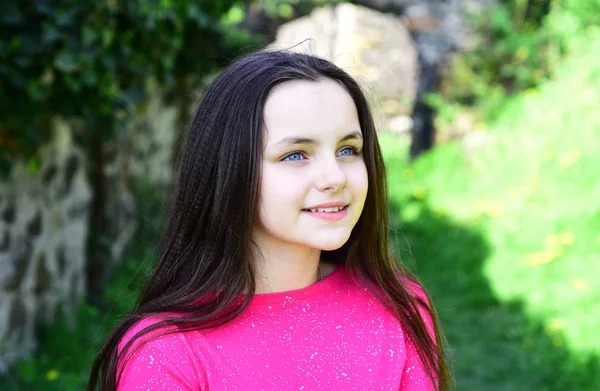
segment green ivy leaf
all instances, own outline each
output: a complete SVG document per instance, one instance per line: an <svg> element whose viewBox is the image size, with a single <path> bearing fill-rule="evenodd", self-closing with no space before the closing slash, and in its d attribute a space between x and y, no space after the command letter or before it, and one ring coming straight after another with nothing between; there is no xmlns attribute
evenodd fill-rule
<svg viewBox="0 0 600 391"><path fill-rule="evenodd" d="M171 56L166 55L162 57L161 62L163 66L166 70L170 70L174 67L175 59Z"/></svg>
<svg viewBox="0 0 600 391"><path fill-rule="evenodd" d="M187 13L189 18L197 23L200 27L204 27L208 25L209 21L207 17L201 10L197 4L193 2L187 2Z"/></svg>
<svg viewBox="0 0 600 391"><path fill-rule="evenodd" d="M56 18L55 20L57 25L64 27L71 25L75 22L75 17L77 13L78 9L71 6L68 10L61 12L60 12L56 14Z"/></svg>
<svg viewBox="0 0 600 391"><path fill-rule="evenodd" d="M97 28L92 27L88 25L83 25L82 28L82 41L85 46L88 46L93 44L98 40L99 36Z"/></svg>
<svg viewBox="0 0 600 391"><path fill-rule="evenodd" d="M78 70L79 66L77 58L75 54L71 51L67 49L63 49L65 50L60 51L56 57L54 61L54 65L56 69L63 72L70 73Z"/></svg>
<svg viewBox="0 0 600 391"><path fill-rule="evenodd" d="M40 82L45 86L49 86L53 84L54 78L54 73L52 68L46 68L42 74L40 78Z"/></svg>
<svg viewBox="0 0 600 391"><path fill-rule="evenodd" d="M16 37L12 39L10 43L10 47L14 49L21 47L23 41L22 40L20 37Z"/></svg>
<svg viewBox="0 0 600 391"><path fill-rule="evenodd" d="M115 31L111 28L106 28L102 30L102 46L105 48L109 47L112 43L114 39L115 35Z"/></svg>
<svg viewBox="0 0 600 391"><path fill-rule="evenodd" d="M27 90L29 95L33 100L40 101L44 100L48 97L50 90L37 79L33 79L28 82Z"/></svg>
<svg viewBox="0 0 600 391"><path fill-rule="evenodd" d="M226 26L230 26L235 25L243 21L244 17L244 12L241 5L234 5L222 18L222 24Z"/></svg>
<svg viewBox="0 0 600 391"><path fill-rule="evenodd" d="M71 74L66 73L63 75L63 79L69 90L76 93L80 91L82 82L79 78L71 76Z"/></svg>
<svg viewBox="0 0 600 391"><path fill-rule="evenodd" d="M87 86L91 87L97 84L98 80L98 76L95 70L89 70L82 74L82 83Z"/></svg>
<svg viewBox="0 0 600 391"><path fill-rule="evenodd" d="M278 6L278 11L279 15L283 18L288 19L292 17L294 13L292 6L289 4L283 3Z"/></svg>
<svg viewBox="0 0 600 391"><path fill-rule="evenodd" d="M27 170L29 174L33 176L34 175L38 173L41 167L41 161L39 157L40 156L33 156L28 159L27 164Z"/></svg>
<svg viewBox="0 0 600 391"><path fill-rule="evenodd" d="M45 22L43 23L43 27L42 42L45 44L50 45L54 44L59 41L60 41L61 37L60 31L54 26L49 23Z"/></svg>

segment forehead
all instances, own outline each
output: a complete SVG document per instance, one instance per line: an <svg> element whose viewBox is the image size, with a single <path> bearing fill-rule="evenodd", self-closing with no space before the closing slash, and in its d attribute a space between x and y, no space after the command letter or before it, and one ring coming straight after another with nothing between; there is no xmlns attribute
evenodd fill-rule
<svg viewBox="0 0 600 391"><path fill-rule="evenodd" d="M350 95L342 85L335 81L328 79L322 79L318 81L303 81L297 80L285 82L278 85L271 91L265 105L264 118L267 144L273 144L283 137L294 136L321 139L329 137L345 136L349 131L360 130L360 126L356 107Z"/></svg>

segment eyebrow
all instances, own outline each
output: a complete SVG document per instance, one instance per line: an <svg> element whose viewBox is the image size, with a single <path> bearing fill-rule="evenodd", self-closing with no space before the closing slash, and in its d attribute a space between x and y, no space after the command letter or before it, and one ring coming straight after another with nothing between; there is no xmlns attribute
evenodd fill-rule
<svg viewBox="0 0 600 391"><path fill-rule="evenodd" d="M285 137L273 145L279 146L284 145L308 144L318 144L316 140L307 138L293 137ZM362 135L360 131L355 131L348 134L338 141L342 142L350 140L362 140Z"/></svg>

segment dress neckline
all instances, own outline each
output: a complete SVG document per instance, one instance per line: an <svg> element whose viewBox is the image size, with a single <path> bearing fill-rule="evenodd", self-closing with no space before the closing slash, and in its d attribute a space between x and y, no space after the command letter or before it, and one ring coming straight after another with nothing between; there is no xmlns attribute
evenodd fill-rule
<svg viewBox="0 0 600 391"><path fill-rule="evenodd" d="M323 278L323 279L303 288L287 291L268 293L255 294L250 305L252 306L259 305L272 304L284 301L290 301L301 300L322 292L341 280L344 275L343 270L344 272L345 266L343 265L337 265L333 272Z"/></svg>

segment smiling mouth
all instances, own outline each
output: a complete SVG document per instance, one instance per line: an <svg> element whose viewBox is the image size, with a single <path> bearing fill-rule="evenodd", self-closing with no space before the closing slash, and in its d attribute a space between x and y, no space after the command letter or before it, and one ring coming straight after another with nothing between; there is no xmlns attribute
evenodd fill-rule
<svg viewBox="0 0 600 391"><path fill-rule="evenodd" d="M317 212L332 213L336 213L344 210L348 208L348 205L341 207L337 207L317 208L312 208L302 209L303 211L308 212L316 213Z"/></svg>

